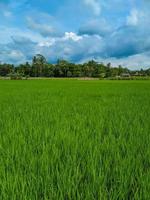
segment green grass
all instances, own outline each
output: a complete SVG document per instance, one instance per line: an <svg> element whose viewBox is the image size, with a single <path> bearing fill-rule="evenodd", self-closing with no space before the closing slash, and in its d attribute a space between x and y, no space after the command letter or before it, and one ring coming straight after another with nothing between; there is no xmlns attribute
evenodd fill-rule
<svg viewBox="0 0 150 200"><path fill-rule="evenodd" d="M78 199L87 200L126 200L133 199L150 200L150 81L90 81L68 80L40 80L18 81L1 81L0 82L0 200L74 200Z"/></svg>

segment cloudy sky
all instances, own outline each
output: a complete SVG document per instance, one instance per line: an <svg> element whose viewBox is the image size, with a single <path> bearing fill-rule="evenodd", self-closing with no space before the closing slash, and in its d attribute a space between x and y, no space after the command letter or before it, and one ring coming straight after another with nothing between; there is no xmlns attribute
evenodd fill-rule
<svg viewBox="0 0 150 200"><path fill-rule="evenodd" d="M0 0L0 61L18 64L27 61L31 61L33 55L39 53L44 55L49 62L56 62L57 58L66 59L73 62L81 63L88 60L93 59L100 62L110 62L114 65L122 64L123 66L127 66L132 69L144 67L145 68L150 67L150 1L148 0L65 0Z"/></svg>

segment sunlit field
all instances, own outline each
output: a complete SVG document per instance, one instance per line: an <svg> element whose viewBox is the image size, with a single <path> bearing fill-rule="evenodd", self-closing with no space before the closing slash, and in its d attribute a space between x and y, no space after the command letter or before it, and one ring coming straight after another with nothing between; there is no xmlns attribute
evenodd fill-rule
<svg viewBox="0 0 150 200"><path fill-rule="evenodd" d="M66 80L27 80L17 81L1 80L0 83L0 199L5 200L80 200L126 200L131 199L150 200L150 81L122 81Z"/></svg>

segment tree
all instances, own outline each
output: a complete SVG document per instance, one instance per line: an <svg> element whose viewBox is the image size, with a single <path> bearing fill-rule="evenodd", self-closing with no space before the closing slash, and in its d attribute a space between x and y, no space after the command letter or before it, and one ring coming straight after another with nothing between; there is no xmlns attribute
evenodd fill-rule
<svg viewBox="0 0 150 200"><path fill-rule="evenodd" d="M46 59L43 55L39 54L38 53L35 57L34 55L32 62L33 74L38 77L38 76L42 76L43 75L43 71L44 65L45 64L47 63Z"/></svg>
<svg viewBox="0 0 150 200"><path fill-rule="evenodd" d="M127 74L131 76L135 76L136 74L139 76L150 76L150 68L145 70L145 69L136 70L132 71L127 68L125 68L120 65L117 67L112 67L110 62L107 64L95 62L94 60L91 60L82 64L78 64L72 63L66 60L58 60L56 64L53 64L47 63L46 59L43 55L39 54L38 54L34 56L32 60L32 65L28 62L15 66L10 64L4 63L5 64L0 64L0 76L6 76L13 75L13 79L15 73L16 77L22 76L27 77L29 76L34 77L86 77L93 77L106 78L119 76L123 74Z"/></svg>
<svg viewBox="0 0 150 200"><path fill-rule="evenodd" d="M0 64L0 76L6 76L14 71L14 66L13 65L4 63L5 64Z"/></svg>
<svg viewBox="0 0 150 200"><path fill-rule="evenodd" d="M111 77L112 76L111 71L111 63L108 63L106 67L106 77Z"/></svg>

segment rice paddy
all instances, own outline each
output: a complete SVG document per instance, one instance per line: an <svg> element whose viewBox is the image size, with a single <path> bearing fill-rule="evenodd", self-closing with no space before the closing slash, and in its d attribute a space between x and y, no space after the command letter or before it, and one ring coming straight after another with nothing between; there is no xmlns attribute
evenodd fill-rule
<svg viewBox="0 0 150 200"><path fill-rule="evenodd" d="M17 81L1 80L0 83L0 199L5 200L93 200L124 200L133 199L150 200L150 81L124 81L74 80L39 80Z"/></svg>

